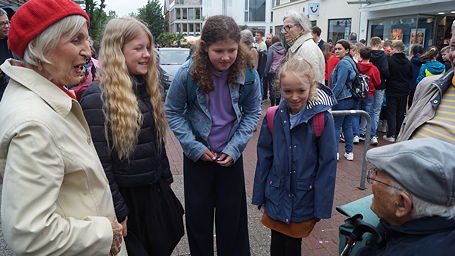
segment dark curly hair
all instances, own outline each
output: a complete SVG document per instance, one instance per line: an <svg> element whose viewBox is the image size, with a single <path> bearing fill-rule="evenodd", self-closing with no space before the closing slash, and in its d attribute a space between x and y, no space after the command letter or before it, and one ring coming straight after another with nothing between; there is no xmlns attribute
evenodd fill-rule
<svg viewBox="0 0 455 256"><path fill-rule="evenodd" d="M211 45L221 41L230 39L234 41L239 45L236 59L230 68L230 71L228 77L228 84L235 85L237 77L244 76L244 70L247 66L252 67L251 62L248 58L248 50L240 44L240 29L234 20L230 17L222 15L216 15L208 18L202 30L200 40L205 43L200 42L193 57L193 61L191 73L192 78L205 93L208 93L214 90L211 73L207 72L211 65L208 54L208 49Z"/></svg>

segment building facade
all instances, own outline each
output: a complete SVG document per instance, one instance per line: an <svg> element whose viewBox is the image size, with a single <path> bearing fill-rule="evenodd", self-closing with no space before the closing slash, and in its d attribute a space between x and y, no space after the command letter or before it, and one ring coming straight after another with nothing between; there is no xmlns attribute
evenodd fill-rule
<svg viewBox="0 0 455 256"><path fill-rule="evenodd" d="M440 48L449 44L451 34L451 25L455 18L455 1L441 0L375 0L361 6L361 19L360 26L363 28L361 36L368 39L374 36L378 36L384 40L400 40L405 44L407 53L411 45L416 43L421 44L427 49L434 45Z"/></svg>
<svg viewBox="0 0 455 256"><path fill-rule="evenodd" d="M226 15L232 17L240 26L245 25L254 30L259 29L265 32L271 32L272 26L272 16L271 12L272 4L272 0L166 0L164 9L167 25L167 31L173 33L178 33L190 36L196 36L200 34L204 21L209 17L215 15Z"/></svg>

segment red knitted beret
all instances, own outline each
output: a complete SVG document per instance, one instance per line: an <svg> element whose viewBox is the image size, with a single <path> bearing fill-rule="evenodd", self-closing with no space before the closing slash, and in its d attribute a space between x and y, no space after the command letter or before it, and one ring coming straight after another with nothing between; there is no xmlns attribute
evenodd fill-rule
<svg viewBox="0 0 455 256"><path fill-rule="evenodd" d="M55 23L64 18L71 15L82 15L89 23L89 16L83 11L79 5L70 0L30 0L20 7L11 19L11 24L8 35L8 46L13 53L22 58L23 58L25 49L31 40L32 40L42 32Z"/></svg>

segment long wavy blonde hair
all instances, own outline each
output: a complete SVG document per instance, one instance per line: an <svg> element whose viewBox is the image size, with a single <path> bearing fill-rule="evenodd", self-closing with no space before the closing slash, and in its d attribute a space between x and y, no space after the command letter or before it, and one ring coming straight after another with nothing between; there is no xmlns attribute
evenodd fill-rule
<svg viewBox="0 0 455 256"><path fill-rule="evenodd" d="M133 153L138 141L138 135L142 125L143 119L133 87L132 77L128 70L125 58L122 50L124 45L143 33L149 37L151 43L150 48L150 52L151 56L148 65L148 72L144 77L146 84L146 88L150 96L157 136L157 148L161 150L161 143L165 134L166 124L161 92L160 91L156 58L154 57L153 42L153 36L145 25L139 21L133 18L117 18L109 21L106 26L100 48L101 80L101 87L103 98L103 109L105 113L106 119L105 127L107 132L110 127L112 135L112 149L116 151L119 159L124 159L129 157Z"/></svg>

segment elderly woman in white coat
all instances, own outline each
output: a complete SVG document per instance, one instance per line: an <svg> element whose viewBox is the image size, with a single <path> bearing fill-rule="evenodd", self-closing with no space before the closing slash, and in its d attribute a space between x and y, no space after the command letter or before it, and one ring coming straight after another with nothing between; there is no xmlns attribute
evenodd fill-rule
<svg viewBox="0 0 455 256"><path fill-rule="evenodd" d="M312 67L315 74L315 80L320 83L324 84L325 68L325 61L323 53L313 39L311 32L311 22L304 13L299 13L295 11L288 11L283 18L283 26L280 32L285 36L286 43L289 47L287 55L287 59L298 57L302 58L311 64Z"/></svg>
<svg viewBox="0 0 455 256"><path fill-rule="evenodd" d="M30 0L20 7L12 19L9 34L9 48L24 61L8 59L1 66L2 71L11 78L0 104L0 173L4 177L2 194L1 221L5 239L10 248L18 255L126 255L122 241L122 226L116 221L110 188L92 142L89 130L80 106L75 97L65 86L79 83L83 76L82 67L90 56L88 28L88 16L79 6L70 0Z"/></svg>

